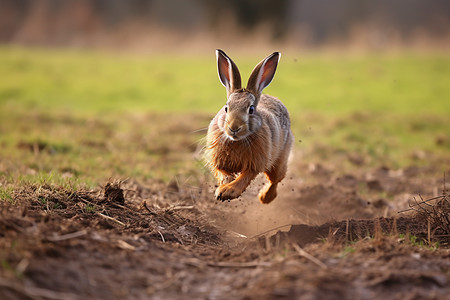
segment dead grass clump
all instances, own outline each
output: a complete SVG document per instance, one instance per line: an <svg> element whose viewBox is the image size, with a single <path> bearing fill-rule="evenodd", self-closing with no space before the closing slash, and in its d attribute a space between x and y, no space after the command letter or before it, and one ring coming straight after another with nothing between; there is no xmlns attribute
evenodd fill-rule
<svg viewBox="0 0 450 300"><path fill-rule="evenodd" d="M81 188L70 188L62 185L45 183L41 184L36 183L24 184L12 193L13 201L21 207L5 201L0 208L0 227L11 222L11 217L18 222L24 217L35 222L47 221L51 218L57 220L70 220L70 228L61 229L61 234L66 234L73 231L94 230L101 230L105 229L115 231L119 234L130 233L140 235L143 239L177 243L183 245L201 244L206 245L217 245L220 241L219 231L205 222L203 215L196 207L180 199L191 199L183 191L173 194L165 195L160 192L161 186L157 185L149 187L131 185L122 180L108 180L102 189L88 190ZM8 216L2 216L1 211L8 212ZM149 197L135 196L137 195L146 195ZM60 229L56 224L56 232ZM157 205L165 203L165 206Z"/></svg>
<svg viewBox="0 0 450 300"><path fill-rule="evenodd" d="M47 211L61 209L66 209L75 199L82 197L87 197L91 198L86 191L82 191L78 192L62 186L45 183L43 184L24 184L13 192L13 197L16 202L25 205L31 201L29 209L37 209L39 208Z"/></svg>
<svg viewBox="0 0 450 300"><path fill-rule="evenodd" d="M117 181L111 181L106 183L104 190L104 198L109 202L115 202L121 204L119 205L123 205L125 202L123 191L120 186L121 186L122 181L115 180Z"/></svg>
<svg viewBox="0 0 450 300"><path fill-rule="evenodd" d="M425 200L420 197L420 201L416 199L414 204L409 206L415 213L415 218L420 222L424 222L428 225L428 230L427 234L428 238L428 242L430 245L434 242L438 241L442 245L450 246L450 194L444 191L443 195Z"/></svg>

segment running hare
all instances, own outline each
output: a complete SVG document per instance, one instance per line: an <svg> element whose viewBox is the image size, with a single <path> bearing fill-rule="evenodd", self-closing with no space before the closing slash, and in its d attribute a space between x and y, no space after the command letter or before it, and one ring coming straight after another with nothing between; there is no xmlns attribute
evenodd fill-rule
<svg viewBox="0 0 450 300"><path fill-rule="evenodd" d="M241 87L241 79L239 71L235 63L221 50L216 50L219 79L226 89L227 93L227 101L210 123L207 134L207 142L205 153L210 167L220 184L215 193L216 198L223 201L239 197L251 182L259 173L264 172L269 182L260 191L258 197L262 203L270 203L277 195L277 185L286 175L288 159L293 141L293 135L290 128L290 120L288 111L281 101L274 97L260 93L272 82L281 55L279 52L275 52L260 62L251 73L246 89Z"/></svg>

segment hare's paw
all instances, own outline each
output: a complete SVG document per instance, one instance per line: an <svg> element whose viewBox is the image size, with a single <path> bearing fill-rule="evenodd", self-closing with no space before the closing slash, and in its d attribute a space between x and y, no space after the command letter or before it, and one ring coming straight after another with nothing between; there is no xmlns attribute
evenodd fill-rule
<svg viewBox="0 0 450 300"><path fill-rule="evenodd" d="M277 194L277 185L275 184L269 184L271 183L267 184L259 191L258 197L261 203L266 204L270 203L271 202L276 198Z"/></svg>
<svg viewBox="0 0 450 300"><path fill-rule="evenodd" d="M234 199L239 197L240 196L242 192L238 190L231 184L224 184L226 185L222 185L217 188L215 194L217 200L222 200L222 201Z"/></svg>

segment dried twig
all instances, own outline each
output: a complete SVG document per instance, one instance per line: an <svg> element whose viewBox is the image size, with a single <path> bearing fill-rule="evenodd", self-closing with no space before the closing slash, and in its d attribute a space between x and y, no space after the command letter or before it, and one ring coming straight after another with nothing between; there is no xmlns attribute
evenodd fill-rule
<svg viewBox="0 0 450 300"><path fill-rule="evenodd" d="M192 209L195 207L192 205L188 206L172 206L167 209L167 211L181 210L185 209L187 210Z"/></svg>
<svg viewBox="0 0 450 300"><path fill-rule="evenodd" d="M147 205L146 201L144 199L141 204L141 209L142 207L145 208L151 215L155 215L155 214L152 210L151 211Z"/></svg>
<svg viewBox="0 0 450 300"><path fill-rule="evenodd" d="M47 237L47 240L54 242L62 241L75 238L86 235L88 231L82 230L80 231L79 231L63 235L56 235L49 237Z"/></svg>
<svg viewBox="0 0 450 300"><path fill-rule="evenodd" d="M304 250L297 244L296 243L292 243L293 248L298 252L298 254L304 257L317 265L323 269L327 269L328 267L322 262L308 253Z"/></svg>
<svg viewBox="0 0 450 300"><path fill-rule="evenodd" d="M122 222L116 219L111 217L98 212L96 214L106 219L117 223L118 224L123 225L121 226L125 226L126 225Z"/></svg>
<svg viewBox="0 0 450 300"><path fill-rule="evenodd" d="M414 207L422 205L424 203L426 203L435 200L440 199L446 197L441 195L441 196L434 197L426 200L424 200L421 202L417 202L414 196L413 200L414 199L416 203L417 204L410 204L409 207L411 208L403 210L397 212L399 213L408 212L406 211L417 210Z"/></svg>
<svg viewBox="0 0 450 300"><path fill-rule="evenodd" d="M135 246L131 245L123 240L118 240L117 243L119 248L123 249L124 250L135 250L136 248Z"/></svg>
<svg viewBox="0 0 450 300"><path fill-rule="evenodd" d="M248 238L248 237L244 235L237 232L231 230L227 230L226 232L235 237L244 238Z"/></svg>
<svg viewBox="0 0 450 300"><path fill-rule="evenodd" d="M54 299L75 300L84 298L75 294L64 292L60 292L54 291L47 289L29 286L23 286L0 278L0 289L9 289L22 296L21 298L40 299L44 298L47 299Z"/></svg>
<svg viewBox="0 0 450 300"><path fill-rule="evenodd" d="M163 242L164 243L165 243L165 239L162 233L158 230L157 231L160 235Z"/></svg>
<svg viewBox="0 0 450 300"><path fill-rule="evenodd" d="M286 225L281 225L270 229L258 234L254 235L248 238L251 239L257 238L270 232L275 230L280 229L284 227L291 226L295 225L293 224L284 224Z"/></svg>
<svg viewBox="0 0 450 300"><path fill-rule="evenodd" d="M267 262L207 262L207 265L213 267L232 268L246 268L263 267L267 267L272 265L271 263Z"/></svg>
<svg viewBox="0 0 450 300"><path fill-rule="evenodd" d="M268 262L214 262L206 262L196 258L193 258L185 260L185 263L198 267L202 268L206 266L212 267L225 268L249 268L264 267L268 267L272 265L272 263Z"/></svg>
<svg viewBox="0 0 450 300"><path fill-rule="evenodd" d="M352 239L349 239L349 231L350 227L349 220L347 217L346 222L346 241L350 241Z"/></svg>

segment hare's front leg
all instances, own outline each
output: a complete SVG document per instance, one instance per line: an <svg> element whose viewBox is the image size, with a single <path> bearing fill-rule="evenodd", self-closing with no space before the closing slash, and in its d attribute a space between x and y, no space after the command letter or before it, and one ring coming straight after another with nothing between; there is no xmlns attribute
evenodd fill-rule
<svg viewBox="0 0 450 300"><path fill-rule="evenodd" d="M229 173L225 173L221 171L217 171L216 173L216 177L220 185L224 185L230 183L235 180L236 176L236 175Z"/></svg>
<svg viewBox="0 0 450 300"><path fill-rule="evenodd" d="M215 195L217 200L229 200L237 198L242 194L253 179L257 176L258 172L248 171L243 171L235 180L229 183L220 185L216 190Z"/></svg>

